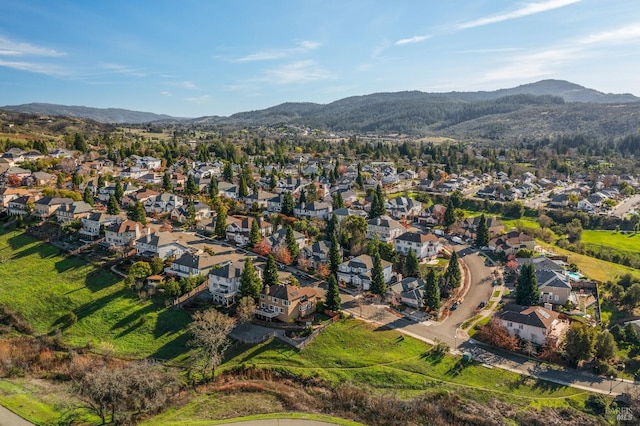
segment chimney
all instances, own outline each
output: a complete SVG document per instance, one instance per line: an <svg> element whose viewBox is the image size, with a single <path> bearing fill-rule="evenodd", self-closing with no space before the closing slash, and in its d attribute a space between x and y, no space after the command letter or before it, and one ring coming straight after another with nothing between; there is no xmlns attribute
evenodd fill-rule
<svg viewBox="0 0 640 426"><path fill-rule="evenodd" d="M552 304L550 303L544 303L544 308L550 310L552 310Z"/></svg>

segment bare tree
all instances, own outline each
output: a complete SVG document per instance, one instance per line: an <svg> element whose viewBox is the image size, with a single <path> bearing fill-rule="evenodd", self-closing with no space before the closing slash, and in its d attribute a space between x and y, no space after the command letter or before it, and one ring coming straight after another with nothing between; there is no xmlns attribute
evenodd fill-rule
<svg viewBox="0 0 640 426"><path fill-rule="evenodd" d="M253 319L256 307L256 304L252 297L247 296L240 299L236 311L236 316L238 321L242 324L249 323Z"/></svg>
<svg viewBox="0 0 640 426"><path fill-rule="evenodd" d="M231 332L235 325L235 320L213 309L201 312L197 312L193 315L194 321L189 325L188 329L192 336L190 345L196 348L194 356L194 366L199 366L204 380L209 377L208 372L213 377L216 367L220 365L223 360L224 353L231 343L227 336Z"/></svg>

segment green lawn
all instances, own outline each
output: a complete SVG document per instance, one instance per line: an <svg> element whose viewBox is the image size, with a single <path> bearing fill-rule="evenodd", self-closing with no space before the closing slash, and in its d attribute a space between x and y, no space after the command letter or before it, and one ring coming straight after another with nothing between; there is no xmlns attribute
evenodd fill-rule
<svg viewBox="0 0 640 426"><path fill-rule="evenodd" d="M121 279L108 271L97 269L79 258L66 258L53 246L39 242L20 232L14 231L0 234L0 275L2 279L0 290L0 302L21 313L38 333L53 333L60 328L66 342L75 345L91 344L98 350L112 351L117 354L133 356L152 356L158 358L170 359L184 352L186 337L184 330L190 318L186 312L165 308L161 300L141 300L129 290L125 289ZM71 324L65 318L72 310L77 316L77 323Z"/></svg>
<svg viewBox="0 0 640 426"><path fill-rule="evenodd" d="M518 374L494 368L490 369L473 363L466 366L460 366L459 357L447 356L436 360L426 353L430 348L426 343L401 335L398 331L377 329L366 323L356 320L344 320L330 326L323 332L304 350L299 352L277 341L272 341L246 349L224 364L223 369L241 365L288 370L300 376L320 378L335 384L348 382L370 386L381 391L403 392L408 396L440 388L469 390L508 399L517 398L528 403L540 399L585 398L586 393L577 389L535 381L525 384Z"/></svg>
<svg viewBox="0 0 640 426"><path fill-rule="evenodd" d="M584 244L591 244L599 246L609 247L624 251L638 253L640 249L640 233L636 234L623 234L619 232L609 231L583 230L581 238L581 242Z"/></svg>

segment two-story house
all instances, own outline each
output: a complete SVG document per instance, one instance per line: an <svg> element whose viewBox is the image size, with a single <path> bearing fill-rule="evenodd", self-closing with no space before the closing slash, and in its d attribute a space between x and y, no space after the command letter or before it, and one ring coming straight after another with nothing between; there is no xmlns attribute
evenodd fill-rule
<svg viewBox="0 0 640 426"><path fill-rule="evenodd" d="M149 233L136 240L135 244L137 255L145 258L152 259L157 257L165 260L169 258L180 258L183 254L192 250L188 243L191 240L201 239L189 233L164 231L156 231L158 232Z"/></svg>
<svg viewBox="0 0 640 426"><path fill-rule="evenodd" d="M562 320L559 313L552 310L539 306L532 306L530 307L513 304L508 304L496 315L501 321L502 325L506 328L510 335L515 335L525 340L539 344L543 344L548 337L553 337L560 341L566 332L569 326L568 321Z"/></svg>
<svg viewBox="0 0 640 426"><path fill-rule="evenodd" d="M76 201L70 204L61 204L57 210L55 211L58 223L65 223L80 219L89 215L93 211L93 207L87 203L83 201Z"/></svg>
<svg viewBox="0 0 640 426"><path fill-rule="evenodd" d="M122 217L115 215L109 215L104 212L95 211L89 214L88 216L81 219L82 228L78 232L84 240L94 240L100 238L101 229L106 231L107 228L112 225L123 221Z"/></svg>
<svg viewBox="0 0 640 426"><path fill-rule="evenodd" d="M331 215L333 209L331 204L323 202L313 202L309 203L303 203L299 204L294 207L294 217L299 218L313 219L315 218L319 220L327 220Z"/></svg>
<svg viewBox="0 0 640 426"><path fill-rule="evenodd" d="M127 220L117 223L113 223L105 229L105 243L112 247L125 247L131 244L132 246L141 235L143 227L141 223L129 220Z"/></svg>
<svg viewBox="0 0 640 426"><path fill-rule="evenodd" d="M337 276L339 281L352 285L360 289L365 291L369 290L371 282L371 273L373 269L373 259L370 255L363 254L340 264ZM384 260L381 260L383 271L383 275L385 283L389 283L391 281L392 273L392 263Z"/></svg>
<svg viewBox="0 0 640 426"><path fill-rule="evenodd" d="M438 237L432 234L427 234L415 232L406 232L394 239L394 247L399 254L407 256L411 248L419 260L426 259L430 260L435 259L442 249L442 245L439 240Z"/></svg>
<svg viewBox="0 0 640 426"><path fill-rule="evenodd" d="M257 317L270 321L276 319L285 323L307 317L316 312L316 307L319 297L315 289L308 287L298 287L279 284L271 286L265 286L260 294L259 305L255 312Z"/></svg>
<svg viewBox="0 0 640 426"><path fill-rule="evenodd" d="M146 212L152 214L160 214L169 213L173 210L180 207L185 203L182 197L169 193L163 193L153 197L149 198L143 203Z"/></svg>
<svg viewBox="0 0 640 426"><path fill-rule="evenodd" d="M391 199L385 202L385 206L388 215L398 220L407 219L412 219L418 216L422 208L422 203L411 198L400 196Z"/></svg>
<svg viewBox="0 0 640 426"><path fill-rule="evenodd" d="M240 280L245 264L244 260L235 262L230 262L221 267L211 271L208 278L209 290L212 295L214 302L227 307L233 303L240 288ZM262 271L260 268L255 268L257 274L260 276Z"/></svg>
<svg viewBox="0 0 640 426"><path fill-rule="evenodd" d="M33 195L29 194L12 199L8 204L7 211L10 216L21 216L23 217L30 214L35 203L36 199Z"/></svg>
<svg viewBox="0 0 640 426"><path fill-rule="evenodd" d="M271 234L273 228L271 224L261 218L256 218L249 216L234 215L227 218L226 237L227 240L232 241L241 246L248 244L253 220L257 220L261 236L265 237Z"/></svg>
<svg viewBox="0 0 640 426"><path fill-rule="evenodd" d="M386 215L367 220L367 239L377 239L392 244L395 239L407 231L399 222Z"/></svg>
<svg viewBox="0 0 640 426"><path fill-rule="evenodd" d="M34 216L40 219L44 219L49 217L54 214L59 207L65 204L73 204L73 199L69 198L63 198L46 196L34 202L34 210L33 212Z"/></svg>

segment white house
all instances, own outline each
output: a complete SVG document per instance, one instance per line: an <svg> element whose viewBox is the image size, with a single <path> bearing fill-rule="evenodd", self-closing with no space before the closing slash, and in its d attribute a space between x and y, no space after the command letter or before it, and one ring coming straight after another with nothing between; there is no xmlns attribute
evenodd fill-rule
<svg viewBox="0 0 640 426"><path fill-rule="evenodd" d="M209 290L213 297L213 301L224 306L230 306L233 302L240 288L240 280L245 263L238 261L236 262L230 262L220 268L214 269L210 272L208 280ZM255 268L256 273L260 276L262 271L260 268Z"/></svg>
<svg viewBox="0 0 640 426"><path fill-rule="evenodd" d="M169 193L163 193L148 199L143 203L146 212L159 214L168 213L180 207L185 203L182 197Z"/></svg>
<svg viewBox="0 0 640 426"><path fill-rule="evenodd" d="M405 256L408 254L410 249L412 249L418 259L435 259L442 248L442 245L437 237L432 234L426 234L414 232L405 232L394 240L394 247L397 252Z"/></svg>
<svg viewBox="0 0 640 426"><path fill-rule="evenodd" d="M313 202L311 203L301 203L294 207L294 216L297 218L304 218L311 219L316 218L320 220L328 220L328 219L332 212L332 205L328 203L320 202Z"/></svg>
<svg viewBox="0 0 640 426"><path fill-rule="evenodd" d="M338 272L338 280L355 286L365 291L369 290L371 282L371 273L373 269L373 259L370 255L363 254L340 264ZM381 259L385 284L391 282L392 272L392 263Z"/></svg>
<svg viewBox="0 0 640 426"><path fill-rule="evenodd" d="M529 307L512 304L507 304L497 316L501 321L511 335L515 335L525 340L540 344L544 343L548 336L560 339L566 331L568 327L568 321L561 320L558 313L552 310L538 306L533 306Z"/></svg>
<svg viewBox="0 0 640 426"><path fill-rule="evenodd" d="M170 257L175 258L179 258L185 253L191 250L188 244L190 239L201 239L191 235L194 235L181 232L159 231L153 233L149 233L137 239L135 243L137 255L146 258L153 258L158 257L164 260Z"/></svg>
<svg viewBox="0 0 640 426"><path fill-rule="evenodd" d="M136 241L141 235L143 226L141 223L129 220L117 223L114 223L105 229L105 241L109 246L124 247Z"/></svg>
<svg viewBox="0 0 640 426"><path fill-rule="evenodd" d="M406 232L406 229L397 221L386 215L383 215L367 221L367 239L377 239L388 243L392 243L398 237Z"/></svg>
<svg viewBox="0 0 640 426"><path fill-rule="evenodd" d="M88 216L81 219L82 228L78 231L83 238L91 240L99 238L101 228L104 227L105 229L115 223L119 223L123 221L122 217L115 215L109 215L103 212L93 212Z"/></svg>

